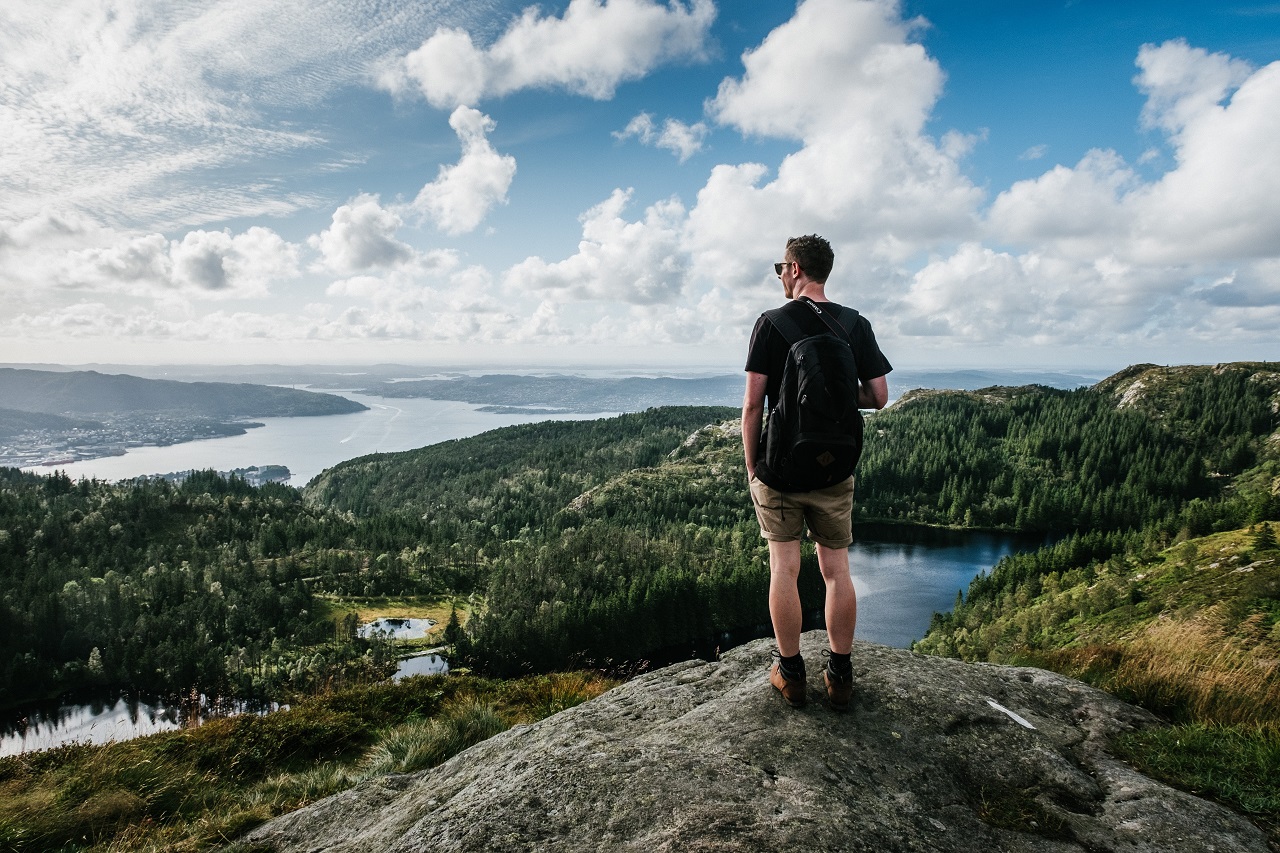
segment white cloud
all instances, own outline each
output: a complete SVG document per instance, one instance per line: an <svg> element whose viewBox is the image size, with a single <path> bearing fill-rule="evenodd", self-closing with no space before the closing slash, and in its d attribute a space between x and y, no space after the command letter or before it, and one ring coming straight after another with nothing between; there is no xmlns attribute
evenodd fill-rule
<svg viewBox="0 0 1280 853"><path fill-rule="evenodd" d="M181 239L170 240L158 233L123 233L98 228L78 234L78 244L87 241L97 244L82 248L63 247L41 234L28 246L18 246L5 266L22 273L6 277L9 284L32 289L42 297L69 291L99 291L154 298L245 299L267 296L273 284L299 276L299 248L271 230L256 225L237 235L228 230L187 232Z"/></svg>
<svg viewBox="0 0 1280 853"><path fill-rule="evenodd" d="M424 186L412 204L415 209L431 218L441 230L454 235L474 230L493 206L507 203L507 192L517 171L514 157L498 154L486 138L496 125L491 118L476 110L461 105L451 114L450 123L462 144L462 157L457 164L440 167L436 180Z"/></svg>
<svg viewBox="0 0 1280 853"><path fill-rule="evenodd" d="M622 131L615 131L611 134L621 142L633 137L638 138L644 143L649 145L654 138L656 126L650 113L642 112L633 117Z"/></svg>
<svg viewBox="0 0 1280 853"><path fill-rule="evenodd" d="M1129 216L1122 204L1123 195L1137 186L1137 177L1115 152L1095 150L1088 153L1075 168L1057 166L1035 179L1018 182L997 197L987 214L991 234L1004 242L1012 241L1024 245L1056 245L1059 249L1085 258L1115 250L1116 235L1127 230Z"/></svg>
<svg viewBox="0 0 1280 853"><path fill-rule="evenodd" d="M1280 137L1280 62L1250 72L1245 64L1174 41L1158 46L1144 46L1139 55L1137 85L1149 95L1144 115L1150 125L1167 133L1176 165L1156 180L1144 183L1113 151L1092 151L1074 168L1059 166L1036 179L1017 183L994 201L988 220L992 239L1032 245L1078 257L1110 253L1129 262L1156 266L1229 263L1241 258L1280 256L1280 160L1274 156L1275 140Z"/></svg>
<svg viewBox="0 0 1280 853"><path fill-rule="evenodd" d="M1280 259L1271 258L1246 264L1217 280L1196 294L1210 305L1226 308L1255 309L1260 308L1280 309Z"/></svg>
<svg viewBox="0 0 1280 853"><path fill-rule="evenodd" d="M668 302L680 294L686 283L686 256L681 246L681 233L686 211L678 200L672 199L649 206L642 221L628 222L621 216L632 195L631 191L615 190L607 200L589 210L582 216L583 234L578 253L562 261L549 263L538 257L531 257L508 270L504 277L505 287L517 294L540 290L557 291L572 299L605 299L636 303Z"/></svg>
<svg viewBox="0 0 1280 853"><path fill-rule="evenodd" d="M64 207L83 210L109 226L160 230L239 216L288 214L311 201L282 191L277 182L248 182L228 168L312 150L322 159L331 155L317 148L321 133L297 121L299 111L318 104L338 88L363 80L371 60L409 45L405 43L430 22L466 22L489 11L464 4L411 3L371 6L327 0L213 0L197 4L144 0L67 0L57 3L0 3L0 140L0 218L27 219L55 200ZM277 115L282 106L291 113L287 122Z"/></svg>
<svg viewBox="0 0 1280 853"><path fill-rule="evenodd" d="M487 273L478 267L463 268L458 254L450 250L434 250L416 255L414 262L383 271L381 275L358 275L332 282L325 290L327 296L360 299L368 302L376 309L383 312L408 312L437 308L449 301L431 289L430 284L441 283L473 285L480 291L488 285Z"/></svg>
<svg viewBox="0 0 1280 853"><path fill-rule="evenodd" d="M272 282L298 276L298 247L285 241L269 229L254 226L239 235L232 236L229 231L193 231L171 245L170 254L173 265L173 281L178 285L204 294L234 296L239 298L265 296Z"/></svg>
<svg viewBox="0 0 1280 853"><path fill-rule="evenodd" d="M956 241L976 236L976 211L983 194L962 175L957 161L969 152L974 138L948 133L939 143L924 134L925 123L941 91L943 72L921 46L910 41L914 24L902 21L897 3L878 0L805 0L791 20L774 30L759 47L743 55L744 75L723 81L706 109L715 120L748 134L799 140L803 147L783 160L773 177L765 164L720 165L714 168L690 215L689 245L694 255L694 276L729 288L761 280L756 271L778 256L787 236L817 231L830 239L841 257L870 257L896 264L942 240Z"/></svg>
<svg viewBox="0 0 1280 853"><path fill-rule="evenodd" d="M170 252L182 244L171 244L163 235L154 233L126 237L106 246L86 250L73 257L70 271L59 281L63 286L97 288L116 291L123 287L135 293L153 292L173 286L174 258Z"/></svg>
<svg viewBox="0 0 1280 853"><path fill-rule="evenodd" d="M1026 161L1042 159L1048 153L1048 146L1045 144L1039 144L1030 147L1024 151L1019 155L1019 159Z"/></svg>
<svg viewBox="0 0 1280 853"><path fill-rule="evenodd" d="M1172 106L1160 109L1166 126L1177 126L1172 136L1177 165L1152 186L1135 192L1132 199L1135 225L1135 256L1157 262L1223 260L1239 257L1272 257L1280 255L1280 158L1275 157L1276 141L1280 136L1280 61L1255 71L1243 80L1225 105L1210 101L1216 85L1171 100ZM1221 74L1222 57L1200 53L1187 55L1180 44L1174 43L1143 53L1149 64L1168 50L1195 65L1197 61Z"/></svg>
<svg viewBox="0 0 1280 853"><path fill-rule="evenodd" d="M321 268L341 274L357 273L380 267L386 268L408 263L416 257L413 248L397 239L395 234L404 223L398 214L382 206L377 195L362 194L334 210L330 227L308 240L310 246L321 254Z"/></svg>
<svg viewBox="0 0 1280 853"><path fill-rule="evenodd" d="M675 61L695 61L704 57L706 36L717 11L712 0L670 0L666 5L648 0L571 0L562 17L544 17L536 6L528 7L489 48L477 47L467 30L443 27L400 62L384 70L379 84L396 94L416 88L434 107L450 108L530 88L557 88L596 99L610 99L619 84L642 77L662 64Z"/></svg>
<svg viewBox="0 0 1280 853"><path fill-rule="evenodd" d="M899 335L907 337L943 337L967 344L1031 343L1043 346L1060 346L1100 340L1116 343L1149 337L1153 320L1160 319L1164 328L1177 329L1182 311L1174 309L1188 301L1194 283L1176 270L1131 266L1107 256L1092 260L1070 260L1032 252L1020 255L996 251L976 243L967 243L949 257L931 262L914 275L909 288L891 312Z"/></svg>
<svg viewBox="0 0 1280 853"><path fill-rule="evenodd" d="M1249 77L1252 70L1248 63L1222 54L1210 54L1205 50L1191 47L1185 40L1175 39L1159 46L1147 44L1140 49L1137 60L1140 71L1134 82L1148 97L1142 116L1143 120L1149 127L1160 128L1175 136L1200 117L1217 109L1222 100Z"/></svg>
<svg viewBox="0 0 1280 853"><path fill-rule="evenodd" d="M869 133L876 137L918 134L941 90L944 74L920 44L909 41L913 24L902 21L897 3L890 0L804 0L791 20L774 30L759 47L743 55L745 73L741 79L725 79L708 108L717 120L751 134L806 140L823 133Z"/></svg>
<svg viewBox="0 0 1280 853"><path fill-rule="evenodd" d="M666 119L659 130L655 124L651 115L647 113L640 113L635 116L623 131L615 131L612 135L620 141L635 137L643 143L668 150L676 154L681 164L702 149L704 140L710 129L702 122L690 125L673 118Z"/></svg>

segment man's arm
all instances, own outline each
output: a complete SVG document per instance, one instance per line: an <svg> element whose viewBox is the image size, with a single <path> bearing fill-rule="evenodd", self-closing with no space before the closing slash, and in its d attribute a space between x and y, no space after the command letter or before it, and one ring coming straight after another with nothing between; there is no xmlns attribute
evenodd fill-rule
<svg viewBox="0 0 1280 853"><path fill-rule="evenodd" d="M749 480L754 476L755 464L761 436L766 389L768 377L764 374L747 371L746 376L746 387L742 410L742 438L746 468Z"/></svg>
<svg viewBox="0 0 1280 853"><path fill-rule="evenodd" d="M887 381L886 376L881 376L865 382L859 381L858 398L858 407L864 409L881 409L887 404L888 398Z"/></svg>

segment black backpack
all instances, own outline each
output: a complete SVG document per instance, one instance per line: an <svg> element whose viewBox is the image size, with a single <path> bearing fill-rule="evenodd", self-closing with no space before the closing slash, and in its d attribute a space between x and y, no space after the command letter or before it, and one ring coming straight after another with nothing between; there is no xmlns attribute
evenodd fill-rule
<svg viewBox="0 0 1280 853"><path fill-rule="evenodd" d="M769 412L765 430L765 451L763 463L773 480L786 485L783 491L810 491L834 485L850 477L860 457L863 443L863 420L858 405L858 374L850 338L859 312L842 306L839 321L823 308L807 298L801 298L826 324L831 332L807 336L782 308L764 312L789 345L779 393Z"/></svg>

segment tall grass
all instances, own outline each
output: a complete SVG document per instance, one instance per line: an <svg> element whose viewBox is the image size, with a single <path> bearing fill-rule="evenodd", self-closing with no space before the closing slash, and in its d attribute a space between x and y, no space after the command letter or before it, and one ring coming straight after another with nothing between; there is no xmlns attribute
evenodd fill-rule
<svg viewBox="0 0 1280 853"><path fill-rule="evenodd" d="M1162 618L1150 623L1128 644L1056 650L1038 654L1045 666L1087 681L1119 697L1146 708L1174 722L1256 726L1280 726L1280 648L1271 638L1261 614L1249 615L1229 629L1225 608L1210 608L1195 619Z"/></svg>
<svg viewBox="0 0 1280 853"><path fill-rule="evenodd" d="M508 728L508 724L491 704L471 701L450 709L450 713L440 718L407 722L388 731L373 748L365 754L360 763L361 777L413 772L438 765L472 745L488 738Z"/></svg>

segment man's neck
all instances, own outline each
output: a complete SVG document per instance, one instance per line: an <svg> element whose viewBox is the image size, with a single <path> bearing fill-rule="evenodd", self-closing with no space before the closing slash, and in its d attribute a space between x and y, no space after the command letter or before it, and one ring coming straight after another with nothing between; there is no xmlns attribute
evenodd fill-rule
<svg viewBox="0 0 1280 853"><path fill-rule="evenodd" d="M799 299L805 296L815 302L828 302L825 292L824 284L808 280L809 281L799 282L793 292L793 299Z"/></svg>

